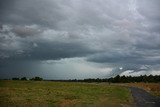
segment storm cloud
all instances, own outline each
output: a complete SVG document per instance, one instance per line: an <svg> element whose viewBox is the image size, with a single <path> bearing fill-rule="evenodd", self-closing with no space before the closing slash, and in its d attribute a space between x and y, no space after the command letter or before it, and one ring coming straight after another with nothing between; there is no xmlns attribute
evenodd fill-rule
<svg viewBox="0 0 160 107"><path fill-rule="evenodd" d="M64 61L66 58L65 64L60 64L58 69L56 66L55 68L51 67L46 73L50 72L54 69L53 75L59 74L56 78L64 79L66 74L68 74L72 67L67 64L75 61L74 68L75 72L81 70L81 74L84 74L80 78L86 77L97 77L89 75L87 70L91 70L99 77L104 77L98 73L106 69L106 77L119 74L129 75L130 74L136 75L147 74L160 74L160 26L160 16L159 12L160 8L160 4L159 0L122 0L73 0L31 0L1 0L0 3L0 63L1 71L0 69L1 78L5 78L15 76L14 74L20 75L22 74L36 75L34 71L41 71L42 65L45 69L49 61L54 62L51 66L55 66L57 62ZM71 74L75 74L67 77L68 78L79 78L72 70ZM79 59L84 60L80 63L84 66L80 67L79 68ZM23 70L18 68L19 63L23 65ZM63 74L57 73L62 70ZM29 74L26 70L30 70ZM44 73L39 76L44 76ZM71 61L70 59L76 59ZM12 71L14 67L14 72Z"/></svg>

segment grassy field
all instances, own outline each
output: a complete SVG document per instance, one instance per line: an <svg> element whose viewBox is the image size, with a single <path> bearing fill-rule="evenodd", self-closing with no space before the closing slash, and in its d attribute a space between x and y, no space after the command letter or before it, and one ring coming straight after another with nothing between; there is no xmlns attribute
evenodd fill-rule
<svg viewBox="0 0 160 107"><path fill-rule="evenodd" d="M45 106L54 107L127 107L132 106L133 102L131 94L128 89L123 87L117 86L112 86L105 84L99 84L93 83L95 84L84 83L80 83L60 82L40 81L0 81L0 107L47 107Z"/></svg>
<svg viewBox="0 0 160 107"><path fill-rule="evenodd" d="M125 84L128 86L132 86L142 88L147 91L156 96L160 97L160 83L129 83Z"/></svg>

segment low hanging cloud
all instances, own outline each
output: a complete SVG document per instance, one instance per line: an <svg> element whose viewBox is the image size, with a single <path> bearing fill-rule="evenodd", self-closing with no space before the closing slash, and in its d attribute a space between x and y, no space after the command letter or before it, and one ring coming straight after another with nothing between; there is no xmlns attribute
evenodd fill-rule
<svg viewBox="0 0 160 107"><path fill-rule="evenodd" d="M32 36L37 35L43 32L37 27L39 26L33 25L31 26L14 26L14 28L12 30L13 33L16 33L14 34L21 37Z"/></svg>
<svg viewBox="0 0 160 107"><path fill-rule="evenodd" d="M130 71L136 72L140 72L139 74L159 73L160 69L159 65L160 61L160 22L159 8L160 3L159 0L140 0L142 1L134 0L114 0L92 0L94 1L86 0L85 1L79 0L71 0L67 1L61 0L25 0L13 0L15 1L6 0L4 1L0 1L0 65L5 72L4 66L12 69L9 63L14 61L18 66L19 62L27 62L29 63L34 62L38 69L38 65L40 61L57 60L75 58L84 58L87 63L84 64L95 63L102 67L106 67L113 68L110 75L125 74L130 73ZM141 66L149 66L151 67L141 70ZM66 66L62 65L62 68L67 68ZM118 69L122 67L124 69ZM18 67L17 72L18 74Z"/></svg>

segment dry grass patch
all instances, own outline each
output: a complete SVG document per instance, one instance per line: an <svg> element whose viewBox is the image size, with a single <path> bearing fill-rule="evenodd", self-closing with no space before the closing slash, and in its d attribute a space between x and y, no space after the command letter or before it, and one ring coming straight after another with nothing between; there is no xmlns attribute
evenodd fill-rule
<svg viewBox="0 0 160 107"><path fill-rule="evenodd" d="M63 82L59 82L41 81L40 82L36 81L35 81L0 81L0 107L11 107L9 106L16 107L95 107L93 106L99 107L97 106L106 107L110 107L115 106L119 107L130 106L132 105L132 98L131 94L128 89L120 86L111 86L107 84L101 84L97 85L95 82L95 84L83 83Z"/></svg>

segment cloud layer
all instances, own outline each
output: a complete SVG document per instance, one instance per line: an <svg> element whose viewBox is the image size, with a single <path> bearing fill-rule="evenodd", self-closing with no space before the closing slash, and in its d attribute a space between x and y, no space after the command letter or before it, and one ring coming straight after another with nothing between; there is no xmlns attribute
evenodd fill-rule
<svg viewBox="0 0 160 107"><path fill-rule="evenodd" d="M112 75L120 74L127 71L140 72L143 74L149 74L153 71L159 74L160 64L160 27L159 0L140 0L142 1L134 0L98 0L67 0L69 1L61 0L25 0L13 0L15 1L6 0L4 1L0 1L0 66L4 69L0 71L1 75L8 74L4 71L11 72L13 67L9 63L13 62L18 65L23 62L28 62L23 65L30 65L31 61L38 67L39 62L46 62L49 60L58 60L60 61L67 58L81 58L85 60L85 64L92 63L96 63L97 71L100 67L104 68L107 67L112 69L106 70L106 76L110 70ZM144 70L141 70L142 66L150 66ZM20 74L18 68L16 68L14 73ZM62 65L63 70L68 68L66 66ZM82 75L87 70L82 69ZM93 65L89 65L96 69ZM123 69L119 69L119 67L123 67ZM7 77L6 75L1 77ZM77 76L70 77L73 78Z"/></svg>

